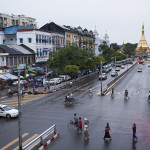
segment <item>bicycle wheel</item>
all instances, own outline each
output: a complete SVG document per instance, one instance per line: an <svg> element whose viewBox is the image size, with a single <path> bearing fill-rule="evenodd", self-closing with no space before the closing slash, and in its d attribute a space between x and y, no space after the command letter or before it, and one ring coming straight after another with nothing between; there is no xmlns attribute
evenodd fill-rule
<svg viewBox="0 0 150 150"><path fill-rule="evenodd" d="M78 100L76 99L74 99L74 103L78 103Z"/></svg>

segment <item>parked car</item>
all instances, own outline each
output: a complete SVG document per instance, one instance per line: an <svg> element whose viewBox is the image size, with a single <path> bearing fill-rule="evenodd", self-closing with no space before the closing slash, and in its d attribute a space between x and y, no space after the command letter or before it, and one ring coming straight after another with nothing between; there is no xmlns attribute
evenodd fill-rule
<svg viewBox="0 0 150 150"><path fill-rule="evenodd" d="M121 69L124 69L126 67L123 65L122 64Z"/></svg>
<svg viewBox="0 0 150 150"><path fill-rule="evenodd" d="M137 70L137 72L142 72L142 68L139 67Z"/></svg>
<svg viewBox="0 0 150 150"><path fill-rule="evenodd" d="M112 77L118 76L118 73L115 71L114 70L111 74Z"/></svg>
<svg viewBox="0 0 150 150"><path fill-rule="evenodd" d="M120 71L120 67L116 67L115 71Z"/></svg>
<svg viewBox="0 0 150 150"><path fill-rule="evenodd" d="M55 84L60 84L61 82L62 81L58 78L54 78L49 80L51 81L48 83L52 84L57 83Z"/></svg>
<svg viewBox="0 0 150 150"><path fill-rule="evenodd" d="M106 80L107 78L107 77L106 73L101 73L103 74L99 76L99 79L100 81L102 77L102 80Z"/></svg>
<svg viewBox="0 0 150 150"><path fill-rule="evenodd" d="M19 113L17 109L14 109L6 105L4 105L0 104L0 116L8 118L15 117L17 117Z"/></svg>

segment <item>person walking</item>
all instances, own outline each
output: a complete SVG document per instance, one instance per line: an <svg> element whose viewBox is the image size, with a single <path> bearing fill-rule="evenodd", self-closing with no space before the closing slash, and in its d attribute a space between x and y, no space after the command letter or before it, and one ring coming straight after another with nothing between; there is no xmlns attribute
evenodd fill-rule
<svg viewBox="0 0 150 150"><path fill-rule="evenodd" d="M107 123L104 131L105 131L105 134L103 139L105 140L105 138L109 138L111 141L112 139L109 133L110 129L109 123Z"/></svg>
<svg viewBox="0 0 150 150"><path fill-rule="evenodd" d="M44 84L44 92L46 92L47 88L47 86L48 85Z"/></svg>
<svg viewBox="0 0 150 150"><path fill-rule="evenodd" d="M88 140L89 138L88 125L85 121L84 128L84 140Z"/></svg>
<svg viewBox="0 0 150 150"><path fill-rule="evenodd" d="M137 140L136 131L136 124L134 123L132 128L133 132L133 140Z"/></svg>
<svg viewBox="0 0 150 150"><path fill-rule="evenodd" d="M78 128L78 134L82 134L82 122L81 117L79 117Z"/></svg>

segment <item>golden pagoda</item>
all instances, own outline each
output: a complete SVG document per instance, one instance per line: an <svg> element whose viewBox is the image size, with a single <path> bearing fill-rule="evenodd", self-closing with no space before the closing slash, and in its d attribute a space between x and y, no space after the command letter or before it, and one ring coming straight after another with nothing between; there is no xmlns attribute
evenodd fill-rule
<svg viewBox="0 0 150 150"><path fill-rule="evenodd" d="M149 47L145 38L144 31L144 25L143 23L142 29L142 33L141 38L136 49L135 50L135 56L142 57L148 56L147 55L149 52L150 54L150 50Z"/></svg>
<svg viewBox="0 0 150 150"><path fill-rule="evenodd" d="M121 47L118 51L120 53L124 53L125 45L123 40L123 43Z"/></svg>

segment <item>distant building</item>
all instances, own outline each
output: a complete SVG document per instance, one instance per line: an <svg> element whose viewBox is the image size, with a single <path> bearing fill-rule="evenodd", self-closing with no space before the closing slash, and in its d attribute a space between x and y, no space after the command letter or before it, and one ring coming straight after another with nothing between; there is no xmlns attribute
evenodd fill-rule
<svg viewBox="0 0 150 150"><path fill-rule="evenodd" d="M142 33L141 38L135 51L135 56L143 58L143 57L147 57L150 53L150 49L146 40L144 33L144 24L142 27Z"/></svg>
<svg viewBox="0 0 150 150"><path fill-rule="evenodd" d="M38 27L37 26L36 19L29 17L24 16L26 15L13 15L13 14L11 15L0 13L0 28L4 28L12 26L17 26L15 25L20 26L22 26L32 28L34 29Z"/></svg>
<svg viewBox="0 0 150 150"><path fill-rule="evenodd" d="M63 26L55 24L56 23L52 22L47 24L46 24L39 29L41 30L51 32L51 31L59 33L62 33L65 37L65 43L64 41L65 46L70 45L73 43L76 43L80 48L84 48L88 51L94 54L95 54L95 37L92 31L89 31L86 29L83 30L81 27L77 27L77 28L69 26L63 25Z"/></svg>
<svg viewBox="0 0 150 150"><path fill-rule="evenodd" d="M102 54L102 50L101 52L97 49L99 49L99 45L103 44L104 40L109 47L110 47L110 43L109 38L107 34L107 32L105 35L103 39L99 38L99 34L96 29L96 26L93 33L95 36L95 55L97 56L101 54Z"/></svg>

